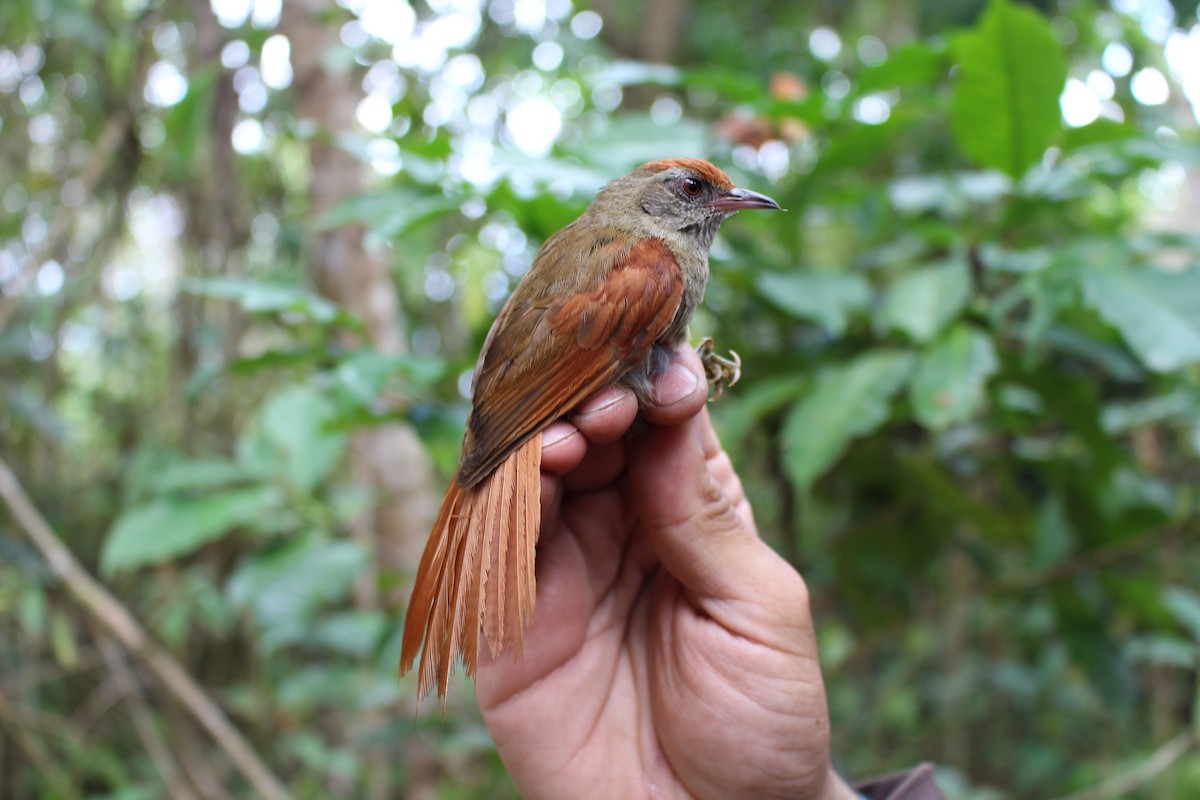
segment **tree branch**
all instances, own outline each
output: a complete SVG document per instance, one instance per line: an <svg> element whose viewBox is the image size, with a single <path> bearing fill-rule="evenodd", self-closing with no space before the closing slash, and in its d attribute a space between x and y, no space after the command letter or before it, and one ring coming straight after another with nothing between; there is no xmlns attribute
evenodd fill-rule
<svg viewBox="0 0 1200 800"><path fill-rule="evenodd" d="M185 800L198 800L171 754L170 749L157 728L141 692L141 688L132 671L126 663L121 649L108 638L101 642L101 649L108 664L117 687L129 710L132 721L145 750L161 779L168 796Z"/></svg>
<svg viewBox="0 0 1200 800"><path fill-rule="evenodd" d="M126 608L78 563L70 551L61 541L32 502L5 461L0 457L0 497L8 508L13 518L45 559L52 573L101 626L121 643L128 651L144 661L160 682L213 738L259 795L270 800L290 800L291 796L278 777L274 775L216 703L184 668L163 648L154 641Z"/></svg>
<svg viewBox="0 0 1200 800"><path fill-rule="evenodd" d="M1119 775L1094 786L1057 798L1057 800L1115 800L1132 792L1148 783L1197 746L1197 736L1190 730L1184 730L1168 741L1146 759L1125 774Z"/></svg>

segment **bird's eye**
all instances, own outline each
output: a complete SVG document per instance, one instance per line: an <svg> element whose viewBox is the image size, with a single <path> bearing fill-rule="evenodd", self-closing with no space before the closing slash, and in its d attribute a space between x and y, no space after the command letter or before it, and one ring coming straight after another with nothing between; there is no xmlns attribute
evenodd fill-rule
<svg viewBox="0 0 1200 800"><path fill-rule="evenodd" d="M682 188L684 193L690 197L696 197L700 195L702 190L702 185L700 180L691 177L682 179Z"/></svg>

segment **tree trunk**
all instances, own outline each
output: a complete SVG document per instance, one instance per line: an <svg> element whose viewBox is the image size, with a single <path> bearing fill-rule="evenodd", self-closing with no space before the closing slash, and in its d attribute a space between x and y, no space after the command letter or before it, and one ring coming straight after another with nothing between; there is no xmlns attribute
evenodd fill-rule
<svg viewBox="0 0 1200 800"><path fill-rule="evenodd" d="M356 600L362 608L395 607L397 595L380 596L379 569L413 571L433 520L435 500L432 465L423 446L410 425L391 423L353 434L349 451L350 472L355 483L375 491L381 503L353 524L353 537L377 556L356 587ZM353 130L356 106L362 95L360 83L351 68L332 72L324 57L338 41L338 26L322 20L321 15L336 10L331 0L293 0L283 5L280 30L290 41L294 79L293 97L296 116L314 121L320 133L309 144L312 170L309 216L315 230L338 203L365 190L364 165L335 144L342 134ZM348 226L314 235L308 244L308 260L320 291L363 321L370 345L385 353L400 354L406 351L401 305L388 262L381 253L365 250L361 226ZM365 796L382 800L392 794L389 784L390 764L382 748L372 752Z"/></svg>

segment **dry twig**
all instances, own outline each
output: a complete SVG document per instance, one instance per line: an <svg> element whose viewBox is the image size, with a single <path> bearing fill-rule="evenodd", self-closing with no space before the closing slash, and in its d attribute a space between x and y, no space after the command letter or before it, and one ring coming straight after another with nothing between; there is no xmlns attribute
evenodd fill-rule
<svg viewBox="0 0 1200 800"><path fill-rule="evenodd" d="M129 652L142 660L161 683L213 738L259 795L270 800L290 800L291 795L215 702L186 670L167 651L154 641L126 608L78 563L70 551L61 541L32 502L5 461L0 457L0 495L15 520L45 559L52 573L91 616Z"/></svg>
<svg viewBox="0 0 1200 800"><path fill-rule="evenodd" d="M115 683L129 709L134 726L146 752L159 775L168 796L182 800L197 800L197 795L193 791L172 756L171 751L158 729L141 693L141 688L134 674L125 661L124 654L114 642L106 639L101 644L101 648L108 663Z"/></svg>
<svg viewBox="0 0 1200 800"><path fill-rule="evenodd" d="M1146 759L1127 772L1088 788L1057 798L1057 800L1113 800L1125 796L1150 782L1179 759L1194 749L1198 744L1196 735L1190 730L1184 730L1169 740Z"/></svg>

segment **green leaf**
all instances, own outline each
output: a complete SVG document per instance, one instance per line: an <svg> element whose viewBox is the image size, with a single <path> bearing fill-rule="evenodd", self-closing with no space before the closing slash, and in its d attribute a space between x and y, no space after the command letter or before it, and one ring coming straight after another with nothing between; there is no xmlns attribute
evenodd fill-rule
<svg viewBox="0 0 1200 800"><path fill-rule="evenodd" d="M910 386L910 398L915 418L926 427L940 429L969 420L978 410L984 399L984 389L987 379L997 371L999 365L991 338L987 334L960 323L952 328L943 336L922 356Z"/></svg>
<svg viewBox="0 0 1200 800"><path fill-rule="evenodd" d="M906 274L894 283L886 297L883 309L883 318L888 327L905 332L915 340L924 342L933 338L962 309L968 298L970 290L970 278L968 266L964 261L956 260L937 266L925 268Z"/></svg>
<svg viewBox="0 0 1200 800"><path fill-rule="evenodd" d="M816 323L833 336L839 336L844 332L849 313L867 308L871 298L870 284L861 275L855 274L805 271L790 274L772 273L761 273L755 281L758 291L767 299L789 314Z"/></svg>
<svg viewBox="0 0 1200 800"><path fill-rule="evenodd" d="M50 644L56 662L65 669L71 670L77 667L79 660L78 646L73 628L68 617L64 613L56 611L51 618L51 629Z"/></svg>
<svg viewBox="0 0 1200 800"><path fill-rule="evenodd" d="M360 659L368 656L379 645L388 627L388 621L382 613L376 612L351 610L328 615L319 620L312 628L312 640L334 650L348 654Z"/></svg>
<svg viewBox="0 0 1200 800"><path fill-rule="evenodd" d="M1159 666L1176 667L1189 670L1194 669L1200 656L1200 647L1183 639L1158 635L1138 636L1129 641L1125 649L1126 656L1133 661L1145 661Z"/></svg>
<svg viewBox="0 0 1200 800"><path fill-rule="evenodd" d="M1124 433L1141 426L1171 422L1188 417L1200 406L1200 398L1195 393L1179 389L1165 394L1141 398L1128 402L1114 402L1105 406L1100 418L1101 425L1107 433L1114 434Z"/></svg>
<svg viewBox="0 0 1200 800"><path fill-rule="evenodd" d="M1011 193L1013 188L1011 178L996 171L962 172L950 175L915 175L899 177L888 184L888 196L894 208L903 214L920 215L932 212L948 218L960 217L970 211L973 205L983 205L994 204Z"/></svg>
<svg viewBox="0 0 1200 800"><path fill-rule="evenodd" d="M1200 644L1200 595L1194 590L1182 587L1174 586L1165 589L1163 595L1164 602L1183 626L1188 630L1196 643Z"/></svg>
<svg viewBox="0 0 1200 800"><path fill-rule="evenodd" d="M197 171L198 162L194 156L200 142L211 129L218 80L223 73L218 64L196 68L189 76L188 91L182 100L164 113L162 119L166 135L171 144L168 159L172 169L182 175L190 175Z"/></svg>
<svg viewBox="0 0 1200 800"><path fill-rule="evenodd" d="M1042 569L1055 566L1063 561L1072 551L1076 538L1062 498L1059 494L1052 494L1043 500L1037 514L1034 536L1033 549L1029 559L1029 568Z"/></svg>
<svg viewBox="0 0 1200 800"><path fill-rule="evenodd" d="M800 395L809 378L797 371L777 374L772 377L756 381L743 389L739 385L737 393L728 393L728 403L724 398L713 406L713 424L721 435L721 441L739 441L745 439L767 416L787 407Z"/></svg>
<svg viewBox="0 0 1200 800"><path fill-rule="evenodd" d="M312 626L312 614L323 604L337 601L347 596L354 579L367 561L367 555L357 543L346 540L327 540L315 534L295 539L287 544L249 558L240 565L228 583L227 594L234 605L250 608L264 631L264 643L270 648L286 643L304 641Z"/></svg>
<svg viewBox="0 0 1200 800"><path fill-rule="evenodd" d="M862 356L847 364L828 368L819 375L811 392L792 408L784 424L782 435L785 467L791 480L802 489L806 489L840 457L852 439L871 433L889 418L891 400L910 372L914 361L912 353L897 351L878 351Z"/></svg>
<svg viewBox="0 0 1200 800"><path fill-rule="evenodd" d="M240 466L233 462L221 459L182 459L170 461L146 478L148 488L155 493L165 493L177 491L193 491L222 487L247 480L248 476Z"/></svg>
<svg viewBox="0 0 1200 800"><path fill-rule="evenodd" d="M751 103L763 100L763 86L761 80L755 76L732 69L713 66L711 61L706 66L684 70L680 76L680 84L685 87L712 92L729 101Z"/></svg>
<svg viewBox="0 0 1200 800"><path fill-rule="evenodd" d="M762 423L763 419L792 403L808 382L808 377L797 371L791 371L759 380L734 394L728 395L728 403L724 400L712 407L713 421L723 441L741 441Z"/></svg>
<svg viewBox="0 0 1200 800"><path fill-rule="evenodd" d="M865 167L885 158L886 154L892 152L895 144L903 139L922 119L915 110L906 109L902 106L893 110L886 122L876 125L853 124L840 130L830 139L815 168L814 175L842 170L861 171Z"/></svg>
<svg viewBox="0 0 1200 800"><path fill-rule="evenodd" d="M673 66L642 61L618 59L607 62L602 68L587 75L588 83L593 86L614 84L618 86L649 84L668 86L675 85L681 81L683 74L678 68Z"/></svg>
<svg viewBox="0 0 1200 800"><path fill-rule="evenodd" d="M271 487L254 487L213 493L191 498L164 497L127 510L118 518L107 535L101 558L101 568L106 574L167 561L193 552L200 547L221 537L237 526L252 522L279 506L279 494Z"/></svg>
<svg viewBox="0 0 1200 800"><path fill-rule="evenodd" d="M336 372L339 386L351 397L363 404L374 403L392 380L402 377L418 387L428 387L441 378L445 371L446 366L443 360L435 358L425 358L409 355L392 355L370 350L365 350L351 355L338 364Z"/></svg>
<svg viewBox="0 0 1200 800"><path fill-rule="evenodd" d="M609 176L619 175L644 162L659 158L666 152L675 157L708 157L711 153L709 126L686 117L668 126L658 125L647 113L611 116L601 135L589 137L572 146L563 145L563 151L577 157L584 163Z"/></svg>
<svg viewBox="0 0 1200 800"><path fill-rule="evenodd" d="M193 279L186 282L185 290L204 295L234 300L248 313L267 313L290 312L301 314L317 322L324 323L347 320L348 316L335 304L324 298L293 285L232 278L217 278L213 279Z"/></svg>
<svg viewBox="0 0 1200 800"><path fill-rule="evenodd" d="M329 211L322 223L322 229L330 229L353 224L362 224L368 228L373 236L385 241L395 240L422 221L457 209L462 201L441 194L418 190L410 187L401 187L386 191L360 195L348 198Z"/></svg>
<svg viewBox="0 0 1200 800"><path fill-rule="evenodd" d="M927 42L913 42L900 46L881 64L865 67L858 76L858 94L864 94L911 86L925 86L933 84L946 72L946 47L939 39Z"/></svg>
<svg viewBox="0 0 1200 800"><path fill-rule="evenodd" d="M1177 273L1155 268L1133 268L1105 264L1098 267L1079 271L1086 301L1118 330L1141 361L1155 371L1168 372L1200 360L1200 269L1194 268Z"/></svg>
<svg viewBox="0 0 1200 800"><path fill-rule="evenodd" d="M1059 98L1066 80L1067 68L1062 48L1055 40L1048 22L1033 9L1004 0L992 0L974 30L957 35L950 48L959 68L951 105L951 127L960 149L977 163L1002 170L1015 178L1041 159L1044 152L1062 132Z"/></svg>
<svg viewBox="0 0 1200 800"><path fill-rule="evenodd" d="M256 425L238 443L239 462L256 474L265 477L280 475L302 492L309 492L331 474L345 450L347 435L332 428L336 418L336 409L330 400L314 388L301 385L284 388L268 398L259 411Z"/></svg>

